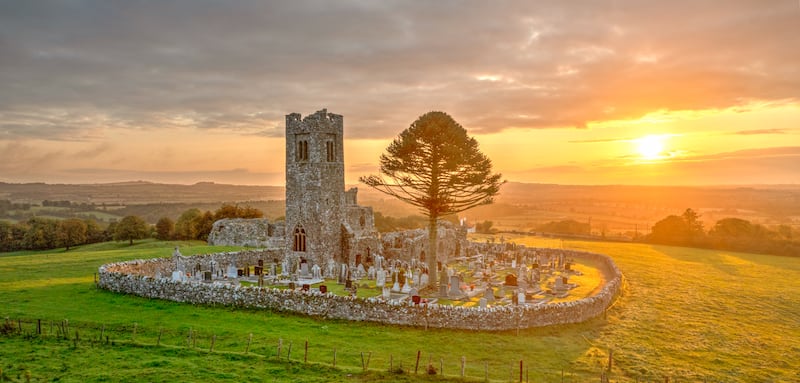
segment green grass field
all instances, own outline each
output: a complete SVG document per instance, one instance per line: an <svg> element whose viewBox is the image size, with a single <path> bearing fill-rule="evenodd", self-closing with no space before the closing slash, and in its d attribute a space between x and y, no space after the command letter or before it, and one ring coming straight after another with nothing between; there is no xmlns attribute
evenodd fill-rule
<svg viewBox="0 0 800 383"><path fill-rule="evenodd" d="M310 381L460 381L461 356L466 358L466 375L476 381L483 381L487 370L491 381L518 379L519 360L523 360L528 380L538 382L560 382L563 369L565 382L596 382L610 350L614 349L611 381L678 381L773 382L800 381L796 358L800 353L800 258L793 258L648 245L573 241L505 236L518 243L602 252L613 257L626 277L624 292L606 316L582 324L499 333L415 329L384 325L322 320L278 313L219 307L202 307L117 294L93 288L93 275L100 264L123 260L169 256L177 244L186 255L231 249L206 246L199 242L106 243L81 247L70 251L25 252L0 254L0 321L7 316L16 329L21 318L24 333L35 333L37 319L42 319L43 336L0 336L0 381L60 381ZM69 340L57 339L57 324L68 318L71 330ZM444 367L445 378L422 375L429 359L436 368ZM391 359L392 366L411 370L412 376L387 373ZM412 374L418 350L421 356L419 376ZM368 373L362 371L361 352L370 360ZM303 363L305 340L309 342L308 364ZM101 330L115 345L99 341ZM74 342L74 329L79 330L80 342ZM332 368L334 348L337 356L337 368ZM275 356L280 342L282 346L280 359ZM186 348L190 330L192 348ZM213 338L214 352L208 353Z"/></svg>

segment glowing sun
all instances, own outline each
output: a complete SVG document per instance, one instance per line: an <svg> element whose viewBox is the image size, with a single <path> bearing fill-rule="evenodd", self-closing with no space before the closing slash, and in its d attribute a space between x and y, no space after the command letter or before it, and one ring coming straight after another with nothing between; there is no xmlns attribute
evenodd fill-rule
<svg viewBox="0 0 800 383"><path fill-rule="evenodd" d="M661 158L665 147L665 136L649 135L635 140L634 141L637 151L643 159L650 160Z"/></svg>

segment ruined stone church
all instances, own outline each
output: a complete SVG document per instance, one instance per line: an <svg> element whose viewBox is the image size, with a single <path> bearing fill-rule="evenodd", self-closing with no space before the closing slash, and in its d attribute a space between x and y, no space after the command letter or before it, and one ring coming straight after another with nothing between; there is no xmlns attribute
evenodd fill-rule
<svg viewBox="0 0 800 383"><path fill-rule="evenodd" d="M357 205L357 188L345 189L344 176L343 118L324 109L303 118L298 112L286 116L285 134L286 168L286 209L284 222L270 222L266 219L226 219L215 222L208 240L209 244L216 245L246 246L267 248L286 259L321 266L344 263L352 266L371 262L375 252L380 251L379 235L375 228L372 208Z"/></svg>

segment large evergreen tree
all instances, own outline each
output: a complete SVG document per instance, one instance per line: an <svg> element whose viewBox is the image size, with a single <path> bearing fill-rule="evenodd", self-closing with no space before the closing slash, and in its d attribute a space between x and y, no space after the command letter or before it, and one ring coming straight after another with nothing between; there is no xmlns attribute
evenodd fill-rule
<svg viewBox="0 0 800 383"><path fill-rule="evenodd" d="M502 184L501 174L493 174L491 160L480 151L476 140L468 136L466 130L445 112L430 112L421 116L397 137L380 157L380 175L361 176L360 181L384 193L395 197L416 207L428 218L429 248L427 258L430 285L435 288L437 284L437 219L443 216L463 211L473 207L492 203Z"/></svg>

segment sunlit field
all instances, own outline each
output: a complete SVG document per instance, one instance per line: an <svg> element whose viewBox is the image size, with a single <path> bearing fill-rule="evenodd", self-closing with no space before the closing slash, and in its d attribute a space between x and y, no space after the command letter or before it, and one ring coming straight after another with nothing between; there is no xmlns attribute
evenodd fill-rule
<svg viewBox="0 0 800 383"><path fill-rule="evenodd" d="M175 243L147 241L130 246L122 243L106 243L64 250L0 254L0 316L29 336L0 336L0 365L4 381L25 381L27 373L33 381L320 381L413 381L422 379L441 380L441 367L447 380L461 381L461 357L465 356L465 375L475 381L518 379L520 359L528 381L558 382L563 374L565 382L597 381L613 348L612 381L705 381L746 382L800 380L794 355L800 355L800 296L796 293L800 276L800 259L650 245L571 241L507 235L504 239L531 246L547 246L604 253L613 257L625 276L624 291L606 315L582 324L500 333L416 329L384 325L321 320L286 314L221 307L204 307L116 294L94 288L93 279L99 265L120 260L169 256L177 244L185 255L232 249L206 246L200 242ZM69 319L69 340L57 339L63 319ZM424 374L429 362L439 373L432 378ZM42 336L35 335L37 319L42 319ZM418 375L413 377L418 351L420 356ZM81 341L74 341L76 328ZM336 366L332 367L335 348Z"/></svg>

